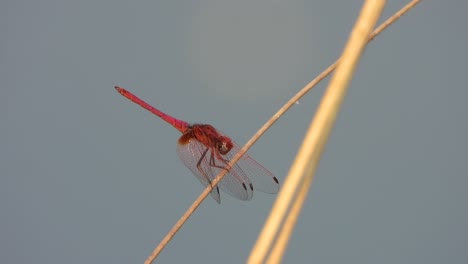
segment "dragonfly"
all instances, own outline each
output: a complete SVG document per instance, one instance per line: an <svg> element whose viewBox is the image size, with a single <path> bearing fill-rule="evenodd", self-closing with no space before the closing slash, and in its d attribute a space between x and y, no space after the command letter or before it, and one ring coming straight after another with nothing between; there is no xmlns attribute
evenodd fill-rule
<svg viewBox="0 0 468 264"><path fill-rule="evenodd" d="M279 181L272 173L252 158L247 154L243 155L240 160L231 167L229 167L230 160L240 151L240 147L229 137L212 126L208 124L190 124L169 115L152 106L122 87L117 86L113 87L123 96L137 104L165 121L182 133L177 145L177 154L186 167L196 176L203 186L211 185L211 189L210 195L219 205L221 202L219 189L238 199L245 201L251 200L254 193L254 189L265 193L276 194L279 189ZM227 170L227 173L217 186L213 186L212 182L215 178L222 170Z"/></svg>

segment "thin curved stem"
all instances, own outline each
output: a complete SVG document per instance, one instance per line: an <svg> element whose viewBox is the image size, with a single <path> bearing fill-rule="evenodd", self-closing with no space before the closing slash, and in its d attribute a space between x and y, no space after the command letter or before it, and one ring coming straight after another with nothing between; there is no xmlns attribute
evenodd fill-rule
<svg viewBox="0 0 468 264"><path fill-rule="evenodd" d="M291 107L303 96L321 81L329 75L336 67L339 60L337 60L304 87L297 93L276 112L255 134L244 146L232 160L229 164L232 167L253 144ZM205 189L169 231L149 256L144 263L147 264L151 264L175 235L182 226L199 206L202 202L209 194L212 189L212 186L207 186ZM368 41L372 41L377 36L384 30L421 1L422 0L413 0L374 30L374 31L370 36ZM227 171L223 170L212 182L213 186L221 181Z"/></svg>

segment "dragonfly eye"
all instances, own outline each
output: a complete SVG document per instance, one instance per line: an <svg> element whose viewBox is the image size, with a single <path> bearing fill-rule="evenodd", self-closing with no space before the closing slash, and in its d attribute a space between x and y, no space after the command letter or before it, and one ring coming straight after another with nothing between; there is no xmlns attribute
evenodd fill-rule
<svg viewBox="0 0 468 264"><path fill-rule="evenodd" d="M218 146L218 150L220 154L224 155L228 153L230 151L232 147L232 143L228 141L221 141L219 145Z"/></svg>

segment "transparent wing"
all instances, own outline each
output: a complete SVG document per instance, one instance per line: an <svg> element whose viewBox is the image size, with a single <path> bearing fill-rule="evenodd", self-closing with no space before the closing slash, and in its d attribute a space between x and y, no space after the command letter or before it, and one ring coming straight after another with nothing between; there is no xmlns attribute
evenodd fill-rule
<svg viewBox="0 0 468 264"><path fill-rule="evenodd" d="M259 191L266 193L274 194L278 192L279 188L279 182L277 178L268 170L248 155L248 154L244 154L240 160L236 164L231 171L232 174L240 174L247 175L253 185L253 188ZM229 161L240 151L240 147L233 141L233 148L225 156Z"/></svg>
<svg viewBox="0 0 468 264"><path fill-rule="evenodd" d="M226 167L228 160L219 160L210 147L207 151L207 147L195 139L191 139L188 143L183 145L179 144L177 151L180 158L183 162L201 182L205 186L212 182L221 170ZM228 172L218 185L220 189L226 192L232 196L241 200L250 200L253 195L253 191L252 184L247 176L243 173L235 173L239 170L235 170L234 173ZM213 157L214 166L213 167L209 160ZM213 195L214 188L211 193L213 198L218 201Z"/></svg>
<svg viewBox="0 0 468 264"><path fill-rule="evenodd" d="M198 179L202 184L205 187L210 184L212 180L216 175L214 176L209 165L202 161L199 168L196 167L198 162L205 152L207 148L205 146L194 139L191 139L189 143L184 145L178 144L177 150L177 154L184 164ZM214 187L210 193L212 197L216 202L220 203L220 196L218 187ZM205 156L210 154L206 153Z"/></svg>
<svg viewBox="0 0 468 264"><path fill-rule="evenodd" d="M279 188L279 183L275 176L248 155L244 155L233 167L218 185L224 191L232 196L241 200L252 200L254 189L267 193L277 193ZM180 158L183 162L201 182L205 187L209 184L227 164L240 150L239 146L233 142L234 145L230 152L224 155L213 153L214 149L209 149L195 139L191 139L187 144L181 145L179 143L177 151ZM216 194L214 188L211 194L216 201L220 202L219 193Z"/></svg>

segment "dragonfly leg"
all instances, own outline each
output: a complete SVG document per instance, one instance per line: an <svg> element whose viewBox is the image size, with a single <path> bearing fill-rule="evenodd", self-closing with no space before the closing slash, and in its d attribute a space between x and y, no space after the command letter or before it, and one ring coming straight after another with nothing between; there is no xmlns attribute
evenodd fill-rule
<svg viewBox="0 0 468 264"><path fill-rule="evenodd" d="M200 158L196 165L196 166L199 171L205 178L208 182L214 191L215 188L216 190L216 191L219 195L219 191L218 186L213 186L212 183L211 179L209 177L202 168L201 165L201 164L207 153L209 149L207 148L206 148Z"/></svg>
<svg viewBox="0 0 468 264"><path fill-rule="evenodd" d="M211 151L210 154L210 160L209 164L210 166L225 170L230 171L231 169L229 165L227 160L225 160L220 156L218 152L213 153L213 151ZM224 166L217 165L215 159L215 158L223 162L224 164Z"/></svg>
<svg viewBox="0 0 468 264"><path fill-rule="evenodd" d="M211 166L229 171L231 170L227 160L223 159L218 152L213 153L213 150L211 150L210 155L210 163L209 161L210 166ZM232 175L237 178L242 185L245 190L247 191L247 187L245 183L234 174ZM215 158L216 156L216 159L222 161L225 165L226 166L221 166L216 164ZM253 186L250 182L249 187L253 192Z"/></svg>

